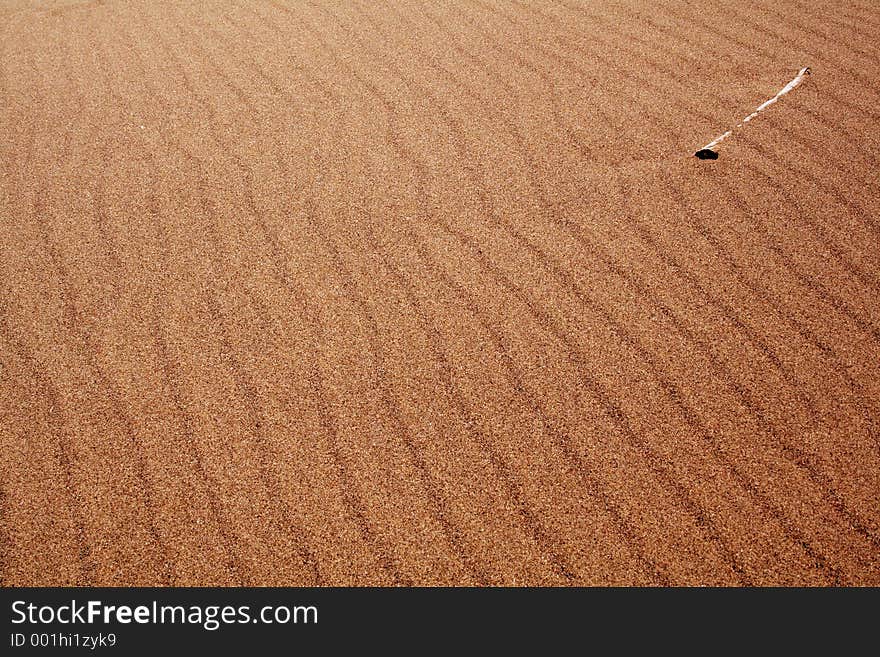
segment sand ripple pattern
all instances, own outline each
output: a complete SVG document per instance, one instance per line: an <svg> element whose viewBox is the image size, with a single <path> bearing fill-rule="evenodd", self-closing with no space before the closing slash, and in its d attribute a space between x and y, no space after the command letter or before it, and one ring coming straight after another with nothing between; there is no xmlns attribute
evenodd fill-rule
<svg viewBox="0 0 880 657"><path fill-rule="evenodd" d="M867 2L613 0L273 1L11 0L0 8L0 574L3 585L303 585L880 584L880 187L877 183L880 20ZM707 163L691 154L779 90L804 65L811 81L772 105Z"/></svg>

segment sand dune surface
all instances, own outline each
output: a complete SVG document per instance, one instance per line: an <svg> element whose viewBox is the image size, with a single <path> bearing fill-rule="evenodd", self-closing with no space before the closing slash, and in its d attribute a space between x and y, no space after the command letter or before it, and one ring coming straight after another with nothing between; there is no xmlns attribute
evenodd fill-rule
<svg viewBox="0 0 880 657"><path fill-rule="evenodd" d="M873 1L502 0L302 1L9 0L0 4L0 574L5 585L880 585L880 148L880 12ZM810 78L717 146L718 160L698 160L693 153L751 113L808 65Z"/></svg>

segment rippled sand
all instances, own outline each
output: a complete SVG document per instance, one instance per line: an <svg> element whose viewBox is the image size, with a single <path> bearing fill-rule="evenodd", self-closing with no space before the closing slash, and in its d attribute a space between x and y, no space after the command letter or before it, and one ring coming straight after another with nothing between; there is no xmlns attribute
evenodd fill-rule
<svg viewBox="0 0 880 657"><path fill-rule="evenodd" d="M11 0L0 7L0 439L2 580L5 585L420 584L880 584L880 241L878 157L880 14L873 0L615 1L204 1L200 2ZM702 162L692 154L771 97L805 65L811 78L718 147L719 160Z"/></svg>

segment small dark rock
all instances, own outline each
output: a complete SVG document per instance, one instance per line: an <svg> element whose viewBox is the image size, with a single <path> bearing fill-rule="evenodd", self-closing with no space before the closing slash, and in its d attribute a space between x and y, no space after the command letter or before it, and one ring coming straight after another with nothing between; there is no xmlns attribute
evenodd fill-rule
<svg viewBox="0 0 880 657"><path fill-rule="evenodd" d="M698 158L704 160L714 160L718 159L718 153L712 150L708 149L701 149L696 152L695 155Z"/></svg>

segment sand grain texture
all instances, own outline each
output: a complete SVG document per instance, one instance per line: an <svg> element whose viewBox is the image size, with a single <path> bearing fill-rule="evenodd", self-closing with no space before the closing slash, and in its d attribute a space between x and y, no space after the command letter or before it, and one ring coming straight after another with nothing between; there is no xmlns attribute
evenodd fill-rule
<svg viewBox="0 0 880 657"><path fill-rule="evenodd" d="M879 175L880 15L874 2L611 0L386 2L205 0L199 2L11 0L0 4L0 529L4 585L880 584L880 180ZM812 77L720 146L718 161L700 161L691 154L771 97L805 65Z"/></svg>

